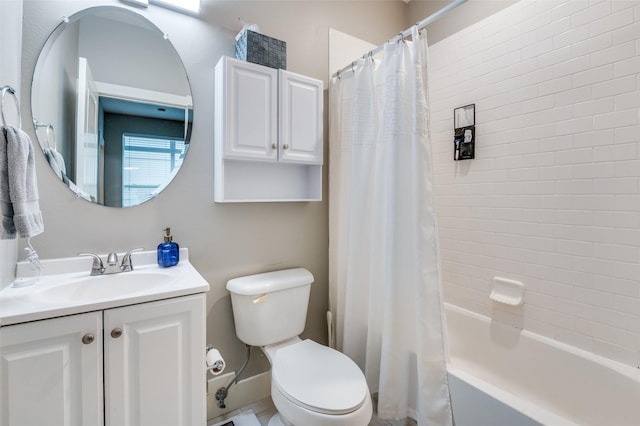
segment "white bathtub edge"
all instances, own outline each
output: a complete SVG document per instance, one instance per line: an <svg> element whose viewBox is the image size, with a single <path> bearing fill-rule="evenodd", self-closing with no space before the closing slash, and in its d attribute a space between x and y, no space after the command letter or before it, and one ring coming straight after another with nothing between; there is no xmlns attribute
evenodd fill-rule
<svg viewBox="0 0 640 426"><path fill-rule="evenodd" d="M525 329L519 331L523 336L528 337L548 345L570 353L606 367L626 376L630 376L640 384L640 374L638 374L638 369L632 367L599 355L540 334L534 333ZM444 303L445 307L445 312L449 309L472 317L486 323L490 323L492 319L486 316L449 303Z"/></svg>
<svg viewBox="0 0 640 426"><path fill-rule="evenodd" d="M512 326L455 305L445 303L445 312L447 316L448 342L448 354L447 367L453 383L462 382L459 393L468 393L466 400L473 404L476 389L480 401L499 410L503 406L509 407L513 413L521 413L523 424L529 424L529 419L544 425L600 425L604 424L637 425L631 420L638 417L634 408L640 400L640 370L635 368L539 334ZM477 410L482 412L484 405L479 405Z"/></svg>
<svg viewBox="0 0 640 426"><path fill-rule="evenodd" d="M456 367L452 364L448 362L447 367L448 373L456 377L484 393L492 397L522 414L543 425L566 426L581 426L555 414L514 395L484 381L479 379L468 373Z"/></svg>

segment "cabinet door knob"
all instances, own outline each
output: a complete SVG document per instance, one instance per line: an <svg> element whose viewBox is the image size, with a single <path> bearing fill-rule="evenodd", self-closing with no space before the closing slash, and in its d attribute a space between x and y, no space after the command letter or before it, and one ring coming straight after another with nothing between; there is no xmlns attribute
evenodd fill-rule
<svg viewBox="0 0 640 426"><path fill-rule="evenodd" d="M271 149L275 149L273 150L277 149L277 144L275 143L273 143L271 147L273 148Z"/></svg>
<svg viewBox="0 0 640 426"><path fill-rule="evenodd" d="M114 328L111 332L111 337L114 338L119 338L122 334L122 329L120 328Z"/></svg>
<svg viewBox="0 0 640 426"><path fill-rule="evenodd" d="M82 342L85 344L91 344L95 339L94 335L90 333L86 334L82 337Z"/></svg>
<svg viewBox="0 0 640 426"><path fill-rule="evenodd" d="M285 150L289 149L289 145L288 144L284 144L283 147L284 151Z"/></svg>

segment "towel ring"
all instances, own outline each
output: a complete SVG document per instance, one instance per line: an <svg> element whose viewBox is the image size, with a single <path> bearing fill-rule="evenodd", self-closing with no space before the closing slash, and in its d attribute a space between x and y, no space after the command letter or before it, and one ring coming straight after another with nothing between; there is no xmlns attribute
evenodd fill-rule
<svg viewBox="0 0 640 426"><path fill-rule="evenodd" d="M38 122L37 118L33 118L33 122L37 134L37 130L41 128L46 128L47 142L47 147L56 150L56 145L55 132L54 134L55 129L53 124L42 124Z"/></svg>
<svg viewBox="0 0 640 426"><path fill-rule="evenodd" d="M4 104L5 96L7 92L11 94L14 100L14 101L18 115L19 124L19 128L22 128L20 109L18 99L15 90L10 86L3 86L1 90L0 105L0 117L1 115L3 125L7 125L7 121L5 117L4 110L5 106Z"/></svg>
<svg viewBox="0 0 640 426"><path fill-rule="evenodd" d="M53 125L51 124L50 124L46 126L47 141L48 147L54 150L57 150L56 139Z"/></svg>

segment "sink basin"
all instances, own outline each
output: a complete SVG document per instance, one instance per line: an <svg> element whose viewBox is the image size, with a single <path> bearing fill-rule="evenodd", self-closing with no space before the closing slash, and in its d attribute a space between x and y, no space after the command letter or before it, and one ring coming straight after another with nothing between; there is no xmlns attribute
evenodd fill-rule
<svg viewBox="0 0 640 426"><path fill-rule="evenodd" d="M159 290L169 285L175 278L166 273L151 271L136 271L98 276L90 276L66 281L44 288L37 292L37 296L50 302L80 300L88 301L110 299L120 297L124 294L133 295L153 290Z"/></svg>
<svg viewBox="0 0 640 426"><path fill-rule="evenodd" d="M156 250L137 252L132 255L132 261L135 267L133 271L90 277L91 259L78 257L43 260L43 274L39 276L29 275L29 264L25 262L18 262L16 286L8 286L0 290L0 326L106 309L205 292L209 290L209 285L188 260L188 249L181 247L179 264L168 269L157 266L157 255Z"/></svg>

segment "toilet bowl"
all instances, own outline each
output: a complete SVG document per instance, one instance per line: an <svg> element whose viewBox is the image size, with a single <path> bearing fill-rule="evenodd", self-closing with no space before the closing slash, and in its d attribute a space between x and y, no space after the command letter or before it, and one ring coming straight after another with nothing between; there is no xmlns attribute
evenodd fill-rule
<svg viewBox="0 0 640 426"><path fill-rule="evenodd" d="M314 278L307 269L298 268L237 278L229 281L227 287L231 294L236 333L240 339L247 344L261 347L271 364L271 396L278 413L269 421L269 426L367 426L372 416L372 403L365 378L359 367L350 358L338 351L310 340L301 340L298 336L304 329L310 286Z"/></svg>
<svg viewBox="0 0 640 426"><path fill-rule="evenodd" d="M284 344L262 348L272 365L271 376L271 393L274 404L284 419L283 424L314 426L365 425L369 422L372 412L371 400L365 378L358 366L347 356L335 350L312 341L295 338ZM274 421L273 426L280 424Z"/></svg>

